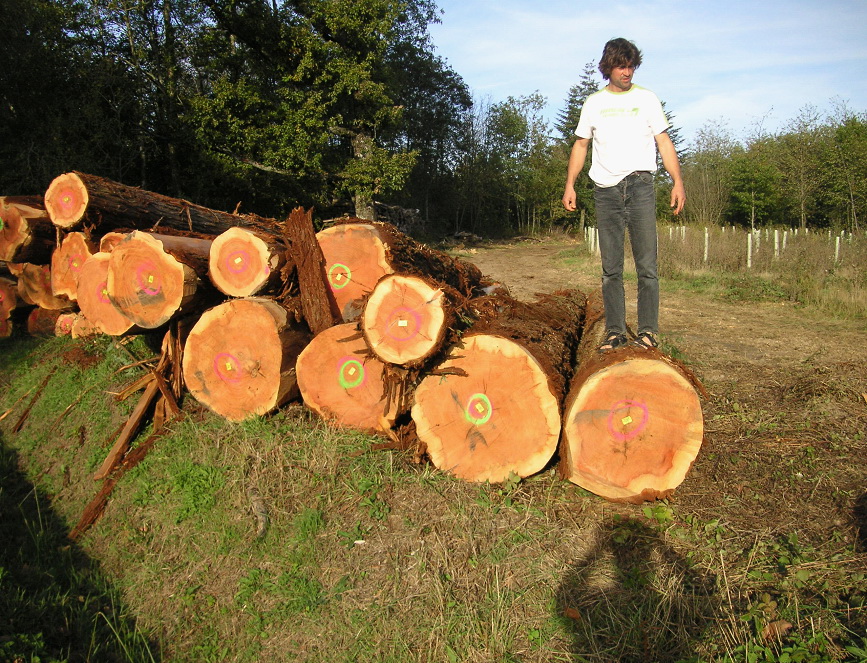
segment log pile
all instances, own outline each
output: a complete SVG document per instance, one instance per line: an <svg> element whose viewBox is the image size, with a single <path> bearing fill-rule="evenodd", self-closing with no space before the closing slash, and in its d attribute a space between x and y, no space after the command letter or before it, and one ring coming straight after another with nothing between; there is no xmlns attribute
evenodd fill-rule
<svg viewBox="0 0 867 663"><path fill-rule="evenodd" d="M179 350L153 373L142 398L142 413L164 387L163 372L174 374L172 404L184 389L205 407L233 422L264 415L297 398L331 424L386 436L390 447L414 448L442 471L471 482L496 482L533 475L559 461L560 476L609 500L637 502L665 497L683 481L699 449L704 429L697 382L687 370L657 350L624 349L598 355L601 303L576 291L553 292L526 303L510 297L506 288L487 280L477 267L419 243L389 224L350 219L334 220L316 234L310 210L296 209L285 221L216 211L75 171L57 177L43 199L1 198L0 338L9 337L24 318L33 334L102 334L118 336L185 327L184 335L173 334ZM126 435L99 475L104 479L126 451ZM53 231L53 249L45 254Z"/></svg>

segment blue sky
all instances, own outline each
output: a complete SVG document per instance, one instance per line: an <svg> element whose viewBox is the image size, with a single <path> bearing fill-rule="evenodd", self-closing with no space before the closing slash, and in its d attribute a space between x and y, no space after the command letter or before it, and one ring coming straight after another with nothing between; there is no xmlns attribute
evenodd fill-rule
<svg viewBox="0 0 867 663"><path fill-rule="evenodd" d="M724 124L735 138L743 139L761 123L766 131L778 131L809 104L823 113L831 111L835 102L844 102L856 112L867 112L867 0L796 0L769 2L758 0L648 0L644 2L566 0L436 0L443 12L440 24L429 27L436 50L466 82L476 97L496 102L538 91L548 99L547 117L552 120L564 104L570 86L577 83L586 62L598 62L604 43L612 37L625 37L637 43L645 58L633 81L658 93L688 142L707 123Z"/></svg>

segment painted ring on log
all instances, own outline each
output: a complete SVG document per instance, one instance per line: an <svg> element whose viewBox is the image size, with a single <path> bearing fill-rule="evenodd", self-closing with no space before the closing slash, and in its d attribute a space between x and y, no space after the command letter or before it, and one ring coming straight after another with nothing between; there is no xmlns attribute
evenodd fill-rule
<svg viewBox="0 0 867 663"><path fill-rule="evenodd" d="M352 279L352 273L349 267L341 263L335 263L329 268L328 275L328 280L333 290L338 290L347 286Z"/></svg>
<svg viewBox="0 0 867 663"><path fill-rule="evenodd" d="M488 422L492 416L493 408L488 396L482 393L477 393L470 396L465 409L464 415L467 421L473 425L480 426Z"/></svg>
<svg viewBox="0 0 867 663"><path fill-rule="evenodd" d="M398 342L405 342L417 336L422 325L422 319L421 314L416 311L406 307L397 307L391 314L386 324L387 335L394 340ZM392 332L397 329L397 333Z"/></svg>
<svg viewBox="0 0 867 663"><path fill-rule="evenodd" d="M103 281L103 282L99 284L96 290L97 292L97 299L102 303L107 304L111 303L108 296L107 281Z"/></svg>
<svg viewBox="0 0 867 663"><path fill-rule="evenodd" d="M74 209L77 204L77 196L74 189L68 189L59 191L59 206L64 213L65 214Z"/></svg>
<svg viewBox="0 0 867 663"><path fill-rule="evenodd" d="M68 264L70 270L76 272L80 271L84 261L82 254L76 254L68 257Z"/></svg>
<svg viewBox="0 0 867 663"><path fill-rule="evenodd" d="M355 358L349 357L342 357L338 363L338 379L341 386L345 389L352 389L362 384L365 379L365 370L363 364Z"/></svg>
<svg viewBox="0 0 867 663"><path fill-rule="evenodd" d="M648 409L645 404L631 400L623 400L616 403L609 411L608 424L608 429L613 438L621 442L625 442L634 438L644 431L650 418ZM638 408L641 412L641 420L637 422L633 418L630 413L633 408ZM619 416L619 427L614 421Z"/></svg>
<svg viewBox="0 0 867 663"><path fill-rule="evenodd" d="M136 270L136 279L139 289L146 294L151 296L159 294L161 287L158 281L158 275L155 277L154 272L156 271L154 263L148 261L140 265Z"/></svg>
<svg viewBox="0 0 867 663"><path fill-rule="evenodd" d="M226 265L227 269L230 273L237 274L245 272L249 266L249 253L242 250L238 250L226 257Z"/></svg>
<svg viewBox="0 0 867 663"><path fill-rule="evenodd" d="M237 358L231 354L223 352L216 355L213 362L214 371L218 378L228 383L236 383L240 381L242 377L240 373L239 362Z"/></svg>

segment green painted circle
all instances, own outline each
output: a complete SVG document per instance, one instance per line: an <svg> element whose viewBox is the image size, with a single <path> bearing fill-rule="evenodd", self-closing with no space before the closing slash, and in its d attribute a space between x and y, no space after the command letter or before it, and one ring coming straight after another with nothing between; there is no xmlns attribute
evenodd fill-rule
<svg viewBox="0 0 867 663"><path fill-rule="evenodd" d="M338 290L347 286L353 277L349 267L341 263L335 263L329 268L328 275L328 279L333 289ZM344 283L336 284L333 278L335 270L340 269L345 271L346 277Z"/></svg>
<svg viewBox="0 0 867 663"><path fill-rule="evenodd" d="M469 398L466 405L464 413L466 420L470 423L477 426L483 425L489 421L493 413L493 409L489 398L484 393L476 393Z"/></svg>
<svg viewBox="0 0 867 663"><path fill-rule="evenodd" d="M349 360L342 364L339 369L339 384L345 389L349 389L357 387L364 381L365 373L363 365L358 360ZM348 366L358 370L358 376L353 379L347 379L346 374Z"/></svg>

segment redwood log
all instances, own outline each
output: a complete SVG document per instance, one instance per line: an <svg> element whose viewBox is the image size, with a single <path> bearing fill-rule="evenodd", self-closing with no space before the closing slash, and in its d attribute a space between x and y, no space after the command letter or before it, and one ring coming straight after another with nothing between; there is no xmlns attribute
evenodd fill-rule
<svg viewBox="0 0 867 663"><path fill-rule="evenodd" d="M60 310L71 308L72 304L66 296L55 296L52 290L51 281L51 270L49 265L36 265L28 263L17 265L16 270L18 278L18 295L25 302L45 309Z"/></svg>
<svg viewBox="0 0 867 663"><path fill-rule="evenodd" d="M12 334L14 329L14 325L12 321L12 314L18 306L17 283L10 279L0 278L0 338L9 338Z"/></svg>
<svg viewBox="0 0 867 663"><path fill-rule="evenodd" d="M227 301L205 312L190 332L183 355L183 376L190 393L200 402L218 414L232 421L238 421L270 412L298 394L295 366L298 355L310 339L309 333L292 319L287 310L272 300L261 298L247 298Z"/></svg>
<svg viewBox="0 0 867 663"><path fill-rule="evenodd" d="M55 229L50 220L40 197L19 197L7 196L0 198L0 260L20 262L48 263L55 245Z"/></svg>
<svg viewBox="0 0 867 663"><path fill-rule="evenodd" d="M540 298L537 302L525 303L503 296L482 297L473 304L480 321L465 334L461 343L451 348L445 361L423 379L416 391L412 415L420 441L426 445L428 455L435 466L465 480L480 482L502 482L512 474L525 477L542 470L555 454L560 433L560 405L571 369L584 315L585 297L579 293L563 293Z"/></svg>
<svg viewBox="0 0 867 663"><path fill-rule="evenodd" d="M154 230L161 226L213 235L217 235L235 226L256 228L275 234L279 232L278 224L273 220L250 214L239 215L210 209L181 199L173 198L77 171L58 175L50 184L45 194L45 206L54 225L64 229L73 229L85 222L98 228L101 233L120 228L140 230Z"/></svg>
<svg viewBox="0 0 867 663"><path fill-rule="evenodd" d="M32 336L67 336L71 334L76 314L70 311L66 311L47 309L36 307L29 314L27 320L27 332Z"/></svg>
<svg viewBox="0 0 867 663"><path fill-rule="evenodd" d="M52 254L51 265L51 278L52 290L56 296L65 296L72 301L76 301L79 277L84 264L90 256L96 252L96 247L86 234L79 232L71 232L66 235Z"/></svg>
<svg viewBox="0 0 867 663"><path fill-rule="evenodd" d="M110 253L115 246L125 239L128 233L112 231L107 233L100 238L99 248L99 252Z"/></svg>
<svg viewBox="0 0 867 663"><path fill-rule="evenodd" d="M340 427L371 433L385 433L392 428L399 413L397 403L388 397L384 372L386 366L372 355L354 323L344 323L327 329L316 336L298 357L297 372L300 391L305 404L325 419Z"/></svg>
<svg viewBox="0 0 867 663"><path fill-rule="evenodd" d="M482 294L480 290L489 284L475 265L458 260L415 241L389 224L351 219L318 232L316 236L325 257L327 278L335 302L345 322L356 319L360 313L362 301L384 275L395 273L432 278L451 287L466 297Z"/></svg>
<svg viewBox="0 0 867 663"><path fill-rule="evenodd" d="M123 241L116 245L110 254L107 282L108 297L115 306L136 325L145 329L157 328L171 319L187 312L191 306L205 306L203 296L197 297L202 283L198 273L206 271L208 250L211 246L206 241L153 235L139 231L133 231Z"/></svg>
<svg viewBox="0 0 867 663"><path fill-rule="evenodd" d="M78 306L86 319L104 334L117 336L140 331L131 318L113 304L108 295L108 288L107 284L110 258L110 254L105 252L97 252L88 259L83 266L79 276L78 291Z"/></svg>
<svg viewBox="0 0 867 663"><path fill-rule="evenodd" d="M658 350L627 347L601 354L596 350L604 334L604 321L600 295L592 296L579 353L581 363L571 384L564 410L560 472L568 480L610 501L638 503L667 497L682 483L698 454L703 436L703 415L697 390L702 387L687 369Z"/></svg>
<svg viewBox="0 0 867 663"><path fill-rule="evenodd" d="M87 338L102 334L102 330L98 327L82 313L79 312L74 315L71 328L71 336L76 339L81 338Z"/></svg>
<svg viewBox="0 0 867 663"><path fill-rule="evenodd" d="M448 333L455 325L460 295L447 286L426 278L396 274L390 274L380 279L365 302L362 312L360 326L368 347L382 362L411 367L420 366L439 351L446 344Z"/></svg>
<svg viewBox="0 0 867 663"><path fill-rule="evenodd" d="M287 261L287 249L279 245L274 237L237 227L229 229L215 238L210 248L209 265L209 275L212 283L224 294L235 297L247 297L259 294L273 294L284 285L280 275Z"/></svg>

